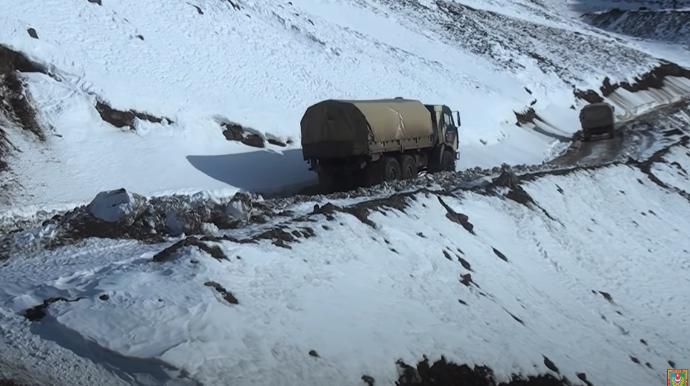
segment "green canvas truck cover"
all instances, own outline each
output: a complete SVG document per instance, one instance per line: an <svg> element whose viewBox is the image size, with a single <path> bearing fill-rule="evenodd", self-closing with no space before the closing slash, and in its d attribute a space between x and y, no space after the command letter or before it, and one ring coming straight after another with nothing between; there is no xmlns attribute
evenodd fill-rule
<svg viewBox="0 0 690 386"><path fill-rule="evenodd" d="M357 100L335 100L331 99L314 104L307 109L301 120L301 140L306 159L311 155L318 157L329 148L328 154L336 156L332 153L348 153L352 155L365 154L369 151L369 141L382 142L418 138L422 138L430 142L433 131L431 113L420 101L403 99Z"/></svg>
<svg viewBox="0 0 690 386"><path fill-rule="evenodd" d="M580 120L582 128L593 128L606 126L614 124L615 120L613 109L611 105L602 101L601 103L595 103L584 106L580 113Z"/></svg>

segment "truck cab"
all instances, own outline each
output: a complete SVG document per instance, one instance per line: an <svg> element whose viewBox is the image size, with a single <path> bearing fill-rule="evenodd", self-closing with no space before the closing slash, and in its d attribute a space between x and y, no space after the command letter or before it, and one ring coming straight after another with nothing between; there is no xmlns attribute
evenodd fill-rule
<svg viewBox="0 0 690 386"><path fill-rule="evenodd" d="M458 150L459 146L458 129L461 124L459 112L456 111L457 123L453 116L453 113L449 107L445 105L425 105L432 115L433 119L434 129L437 133L439 144L443 145L442 147L452 151L456 160L459 158Z"/></svg>
<svg viewBox="0 0 690 386"><path fill-rule="evenodd" d="M615 134L615 109L613 105L603 102L598 103L594 103L584 106L580 112L579 117L582 129L583 139L586 142L591 140L592 135L607 134L609 138L614 138Z"/></svg>

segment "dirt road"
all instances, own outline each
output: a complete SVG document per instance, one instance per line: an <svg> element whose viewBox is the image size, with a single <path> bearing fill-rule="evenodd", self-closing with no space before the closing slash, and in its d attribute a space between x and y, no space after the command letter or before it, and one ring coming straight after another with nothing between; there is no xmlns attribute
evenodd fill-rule
<svg viewBox="0 0 690 386"><path fill-rule="evenodd" d="M690 107L687 100L682 100L673 104L660 107L630 121L619 123L616 128L616 135L612 140L604 136L593 137L590 142L583 142L578 132L573 138L571 146L560 156L548 162L548 164L563 166L574 165L597 165L626 159L630 157L636 159L644 156L649 149L656 145L663 145L664 139L670 138L681 133L675 128L671 127L674 122L673 115L678 114L690 115Z"/></svg>

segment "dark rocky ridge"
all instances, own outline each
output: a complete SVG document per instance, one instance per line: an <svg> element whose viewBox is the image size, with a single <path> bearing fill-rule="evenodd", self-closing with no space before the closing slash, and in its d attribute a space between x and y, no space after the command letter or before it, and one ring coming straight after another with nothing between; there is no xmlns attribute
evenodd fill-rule
<svg viewBox="0 0 690 386"><path fill-rule="evenodd" d="M637 92L652 89L661 89L665 85L664 81L667 76L680 77L690 80L690 69L685 68L673 63L666 61L659 61L661 62L649 71L635 77L632 83L626 82L612 83L609 77L605 77L599 90L600 94L593 90L575 90L574 94L576 98L582 99L590 103L598 103L604 101L603 97L607 97L617 90L621 88L630 92Z"/></svg>
<svg viewBox="0 0 690 386"><path fill-rule="evenodd" d="M47 140L42 127L37 119L30 95L25 91L23 83L17 72L30 73L37 73L50 74L45 67L34 62L25 55L6 46L0 44L0 173L8 168L5 158L14 147L8 140L4 126L8 123L19 127L31 136L42 142Z"/></svg>
<svg viewBox="0 0 690 386"><path fill-rule="evenodd" d="M658 8L647 2L646 6L638 9L627 9L615 8L603 11L585 13L581 15L582 20L595 27L616 33L623 34L636 38L640 38L682 45L690 49L690 10L686 8L690 6L690 2L679 0L681 1L667 1ZM675 2L676 9L672 8Z"/></svg>

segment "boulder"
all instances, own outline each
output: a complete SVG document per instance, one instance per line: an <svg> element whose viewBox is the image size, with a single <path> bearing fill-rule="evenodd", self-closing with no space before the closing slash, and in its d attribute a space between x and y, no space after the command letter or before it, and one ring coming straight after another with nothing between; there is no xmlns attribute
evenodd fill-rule
<svg viewBox="0 0 690 386"><path fill-rule="evenodd" d="M101 192L94 198L87 208L91 216L103 221L111 223L123 223L127 225L133 224L136 219L146 211L147 206L147 202L146 198L135 193L127 192L123 187L122 189Z"/></svg>
<svg viewBox="0 0 690 386"><path fill-rule="evenodd" d="M231 200L227 205L225 210L227 215L233 218L241 221L248 222L251 218L253 210L252 203L252 196L249 194L240 192L235 194Z"/></svg>

